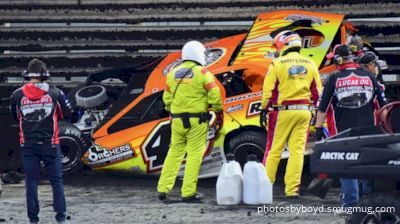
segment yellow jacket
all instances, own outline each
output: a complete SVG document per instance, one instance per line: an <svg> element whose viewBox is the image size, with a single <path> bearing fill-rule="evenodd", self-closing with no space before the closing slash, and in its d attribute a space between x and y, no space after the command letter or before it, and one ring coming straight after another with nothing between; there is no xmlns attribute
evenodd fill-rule
<svg viewBox="0 0 400 224"><path fill-rule="evenodd" d="M184 112L193 113L207 112L209 104L212 106L212 110L217 112L222 110L222 102L220 90L215 81L214 75L203 67L191 61L185 61L184 63L175 68L167 74L166 89L163 95L163 100L165 104L165 109L173 114L186 113ZM180 81L183 76L186 77L180 82ZM180 83L178 88L177 88L179 81ZM175 96L173 95L176 90Z"/></svg>
<svg viewBox="0 0 400 224"><path fill-rule="evenodd" d="M273 60L269 67L268 72L265 78L263 86L262 105L261 105L263 109L275 105L308 104L312 98L314 106L316 106L322 87L321 81L318 69L313 61L303 56L296 52L290 52L285 55Z"/></svg>

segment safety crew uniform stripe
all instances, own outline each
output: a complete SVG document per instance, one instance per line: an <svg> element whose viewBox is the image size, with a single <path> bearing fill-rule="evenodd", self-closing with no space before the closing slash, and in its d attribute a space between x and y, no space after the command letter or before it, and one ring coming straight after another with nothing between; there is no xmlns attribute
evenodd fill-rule
<svg viewBox="0 0 400 224"><path fill-rule="evenodd" d="M213 88L217 87L216 83L214 82L208 84L207 85L206 83L205 88L207 91Z"/></svg>

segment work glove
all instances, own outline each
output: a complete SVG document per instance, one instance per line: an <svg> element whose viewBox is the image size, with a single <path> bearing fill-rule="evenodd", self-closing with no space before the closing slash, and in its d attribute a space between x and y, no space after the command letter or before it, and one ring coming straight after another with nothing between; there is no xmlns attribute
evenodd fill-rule
<svg viewBox="0 0 400 224"><path fill-rule="evenodd" d="M218 131L222 129L224 120L224 116L223 111L218 111L220 112L216 112L216 128Z"/></svg>
<svg viewBox="0 0 400 224"><path fill-rule="evenodd" d="M266 129L267 119L266 114L267 116L267 111L264 109L263 108L260 112L260 122L259 120L260 124L260 128L261 127L264 129Z"/></svg>
<svg viewBox="0 0 400 224"><path fill-rule="evenodd" d="M321 127L316 127L315 137L316 141L319 141L326 137L323 131L323 128Z"/></svg>

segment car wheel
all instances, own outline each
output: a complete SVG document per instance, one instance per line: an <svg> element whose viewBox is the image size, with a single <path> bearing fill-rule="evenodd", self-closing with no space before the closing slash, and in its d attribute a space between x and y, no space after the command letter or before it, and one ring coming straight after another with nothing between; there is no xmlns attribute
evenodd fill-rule
<svg viewBox="0 0 400 224"><path fill-rule="evenodd" d="M357 206L357 208L364 209L351 214L347 219L347 224L379 224L381 223L390 224L400 223L400 201L398 197L397 198L393 195L387 194L375 194L366 196L361 200ZM381 209L383 208L387 210L378 212L374 209Z"/></svg>
<svg viewBox="0 0 400 224"><path fill-rule="evenodd" d="M59 135L61 151L61 158L63 170L64 173L72 173L79 170L84 166L80 159L85 152L88 148L88 144L83 135L81 131L75 126L69 123L65 122L59 122Z"/></svg>
<svg viewBox="0 0 400 224"><path fill-rule="evenodd" d="M266 145L266 134L261 132L253 131L244 131L233 137L228 140L227 148L225 151L226 154L231 153L235 154L235 160L239 162L242 167L244 167L244 165L247 161L247 157L251 154L255 154L260 162L262 162Z"/></svg>

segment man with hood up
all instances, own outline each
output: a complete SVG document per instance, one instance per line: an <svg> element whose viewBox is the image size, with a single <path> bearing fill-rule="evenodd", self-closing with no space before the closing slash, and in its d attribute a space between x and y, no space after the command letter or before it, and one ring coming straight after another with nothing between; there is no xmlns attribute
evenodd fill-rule
<svg viewBox="0 0 400 224"><path fill-rule="evenodd" d="M53 207L56 212L56 219L57 223L65 223L66 206L64 192L62 175L61 152L59 137L58 121L71 116L72 112L71 106L63 92L45 82L50 76L45 63L37 59L33 59L28 63L28 68L22 75L24 79L28 81L24 86L14 91L11 97L11 102L10 109L14 118L19 124L19 137L26 182L26 196L28 217L31 223L38 223L39 219L38 186L40 167L41 160L46 168L47 174L53 190Z"/></svg>

